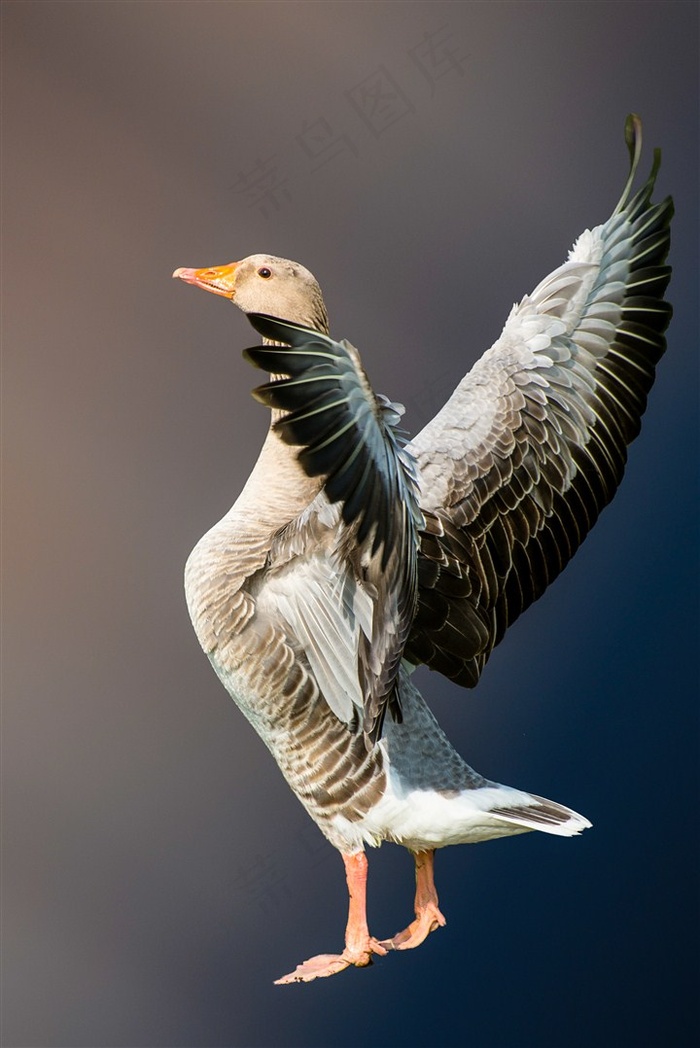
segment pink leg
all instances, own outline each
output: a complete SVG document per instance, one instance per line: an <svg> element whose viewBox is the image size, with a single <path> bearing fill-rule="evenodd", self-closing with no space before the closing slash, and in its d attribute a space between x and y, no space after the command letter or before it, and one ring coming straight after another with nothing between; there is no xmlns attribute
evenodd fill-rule
<svg viewBox="0 0 700 1048"><path fill-rule="evenodd" d="M295 982L308 982L320 977L326 977L337 973L352 965L362 967L372 963L372 954L385 955L386 948L369 935L366 914L366 887L368 863L364 851L353 854L343 854L349 897L349 912L345 938L345 949L341 955L319 955L302 963L291 973L277 980L275 984L287 984Z"/></svg>
<svg viewBox="0 0 700 1048"><path fill-rule="evenodd" d="M414 853L416 880L415 910L416 918L408 927L390 939L382 941L380 945L388 949L403 950L415 948L421 944L431 932L447 923L439 908L433 873L434 865L434 849Z"/></svg>

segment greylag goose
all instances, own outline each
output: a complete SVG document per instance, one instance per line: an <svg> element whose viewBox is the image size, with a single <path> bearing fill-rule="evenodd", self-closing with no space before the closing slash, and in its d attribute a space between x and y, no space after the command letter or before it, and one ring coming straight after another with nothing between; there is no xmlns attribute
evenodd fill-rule
<svg viewBox="0 0 700 1048"><path fill-rule="evenodd" d="M411 680L412 670L421 663L471 688L506 629L564 568L614 493L623 475L627 447L637 434L672 309L663 299L671 271L665 264L673 202L651 203L660 154L644 187L633 196L632 185L641 149L640 121L632 115L625 126L631 169L621 200L607 222L581 234L565 262L512 309L500 337L462 380L439 414L407 445L397 428L403 409L373 392L355 348L331 338L321 290L313 275L299 263L261 253L215 268L175 270L174 276L233 301L263 337L263 344L245 352L249 361L272 374L253 394L273 411L271 425L254 469L233 507L197 544L186 565L186 598L197 638L225 687L272 753L289 785L344 862L350 899L344 951L307 960L277 982L307 981L371 963L373 956L415 947L444 922L433 878L434 851L441 847L537 830L569 837L590 826L589 820L559 803L483 778L459 757ZM402 844L415 856L415 917L404 930L382 941L370 936L366 915L367 846L387 840Z"/></svg>

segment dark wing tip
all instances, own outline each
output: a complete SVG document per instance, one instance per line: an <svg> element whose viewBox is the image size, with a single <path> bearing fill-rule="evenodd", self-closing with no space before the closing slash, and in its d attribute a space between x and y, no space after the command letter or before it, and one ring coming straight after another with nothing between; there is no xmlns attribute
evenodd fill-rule
<svg viewBox="0 0 700 1048"><path fill-rule="evenodd" d="M627 116L625 124L625 141L629 152L630 166L628 177L621 197L612 214L617 214L630 208L634 202L631 196L632 187L635 179L639 164L642 150L642 120L636 113L632 113ZM650 199L661 164L661 149L655 148L653 152L653 161L651 170L648 178L635 200L643 199L646 203Z"/></svg>
<svg viewBox="0 0 700 1048"><path fill-rule="evenodd" d="M312 327L296 323L280 317L262 313L250 312L245 315L256 331L264 337L274 342L281 343L294 347L307 346L315 341L324 344L329 342L328 336Z"/></svg>
<svg viewBox="0 0 700 1048"><path fill-rule="evenodd" d="M631 167L636 168L641 153L642 143L642 125L641 118L635 113L629 113L625 122L625 139L630 155L630 159Z"/></svg>
<svg viewBox="0 0 700 1048"><path fill-rule="evenodd" d="M252 312L246 314L247 318L256 331L264 337L279 341L288 340L284 337L287 333L285 329L290 326L288 322L279 317L258 313Z"/></svg>

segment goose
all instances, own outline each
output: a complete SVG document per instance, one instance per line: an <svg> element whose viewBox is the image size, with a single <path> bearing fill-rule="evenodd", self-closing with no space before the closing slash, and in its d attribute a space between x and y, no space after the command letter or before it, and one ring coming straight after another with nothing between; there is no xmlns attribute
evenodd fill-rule
<svg viewBox="0 0 700 1048"><path fill-rule="evenodd" d="M417 947L444 922L433 877L436 849L532 831L573 837L592 823L563 804L482 777L457 754L411 679L415 666L424 665L471 689L507 628L565 567L620 484L628 445L637 435L672 310L663 297L671 275L666 259L673 201L651 202L661 156L657 149L647 183L632 194L641 152L641 121L632 113L624 126L631 167L622 196L608 221L581 234L564 262L513 307L499 338L464 377L442 409L409 443L400 430L403 407L374 392L354 346L332 339L321 289L312 273L298 262L260 253L221 267L178 268L172 276L230 300L244 312L263 341L243 354L271 377L253 393L271 412L271 424L255 467L231 510L198 541L185 566L186 599L197 638L223 685L274 756L288 784L344 862L350 904L343 951L307 959L276 983L306 982L372 963L373 957ZM366 915L367 847L387 840L409 849L415 861L414 917L404 930L383 941L370 935Z"/></svg>

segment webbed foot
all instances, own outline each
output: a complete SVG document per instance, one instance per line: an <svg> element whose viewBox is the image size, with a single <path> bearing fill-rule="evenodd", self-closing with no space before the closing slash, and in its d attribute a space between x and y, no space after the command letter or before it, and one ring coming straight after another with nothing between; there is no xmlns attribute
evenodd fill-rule
<svg viewBox="0 0 700 1048"><path fill-rule="evenodd" d="M412 949L420 945L432 931L446 924L446 920L439 908L437 895L434 882L434 850L414 852L416 883L415 910L416 918L408 927L390 939L382 941L381 945L387 949L400 950Z"/></svg>
<svg viewBox="0 0 700 1048"><path fill-rule="evenodd" d="M381 945L388 950L405 950L415 948L423 943L430 933L446 925L446 920L435 903L429 902L412 923L405 929L389 939L381 941Z"/></svg>
<svg viewBox="0 0 700 1048"><path fill-rule="evenodd" d="M387 950L384 944L379 943L376 939L370 938L363 947L351 950L347 948L341 955L318 955L298 965L294 971L275 981L275 985L284 985L296 982L310 982L317 978L325 978L336 974L351 966L364 967L372 964L372 954L385 955Z"/></svg>

